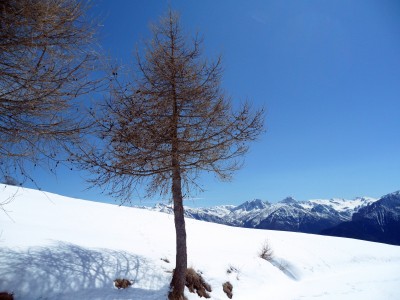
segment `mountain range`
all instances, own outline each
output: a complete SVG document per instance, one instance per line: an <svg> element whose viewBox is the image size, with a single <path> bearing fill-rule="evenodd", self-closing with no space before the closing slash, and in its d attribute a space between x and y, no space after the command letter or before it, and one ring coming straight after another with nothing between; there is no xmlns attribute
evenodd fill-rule
<svg viewBox="0 0 400 300"><path fill-rule="evenodd" d="M185 215L189 218L233 226L240 227L298 232L336 236L360 239L391 244L400 245L400 191L383 196L379 199L367 197L358 197L352 200L338 199L320 199L304 201L297 201L290 196L277 203L271 203L257 199L245 202L237 206L231 205L218 206L207 208L197 208L185 207ZM171 205L160 203L152 207L140 207L152 210L172 214L173 210Z"/></svg>

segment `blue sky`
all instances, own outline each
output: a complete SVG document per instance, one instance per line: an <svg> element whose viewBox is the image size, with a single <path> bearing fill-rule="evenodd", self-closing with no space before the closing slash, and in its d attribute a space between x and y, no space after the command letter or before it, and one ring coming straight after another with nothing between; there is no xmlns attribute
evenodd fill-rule
<svg viewBox="0 0 400 300"><path fill-rule="evenodd" d="M331 1L219 1L203 0L155 1L121 1L102 0L93 2L93 13L102 15L99 44L113 58L123 65L132 62L134 49L143 45L142 41L150 37L149 24L167 11L168 3L180 13L184 30L191 36L198 32L204 37L204 55L213 59L220 53L223 58L224 73L223 86L236 102L248 98L257 106L266 107L266 132L257 143L252 144L243 168L236 174L232 182L222 183L205 173L200 183L206 191L195 196L185 204L195 206L206 206L224 204L237 204L255 198L276 202L289 195L301 200L320 198L368 196L377 197L400 189L400 1L339 0ZM39 186L44 190L79 198L115 202L109 196L103 195L96 189L85 191L85 174L61 169L56 178L42 171L35 171ZM150 201L141 204L154 204Z"/></svg>

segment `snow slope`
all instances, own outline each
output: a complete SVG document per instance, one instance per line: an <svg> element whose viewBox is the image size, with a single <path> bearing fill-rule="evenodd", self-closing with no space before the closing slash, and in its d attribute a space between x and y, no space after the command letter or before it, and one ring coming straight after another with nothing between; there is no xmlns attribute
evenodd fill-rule
<svg viewBox="0 0 400 300"><path fill-rule="evenodd" d="M16 299L133 299L150 300L166 299L174 261L175 243L173 217L167 214L140 209L74 199L29 189L0 185L0 203L12 196L13 201L5 206L8 214L0 212L0 290L14 291ZM239 228L187 219L189 265L202 272L204 279L212 285L211 299L228 299L222 290L222 284L229 280L233 286L233 299L251 300L268 299L400 299L400 247L356 240L298 233ZM273 247L274 258L271 263L258 257L258 253L265 240ZM125 290L118 290L113 287L113 281L117 276L135 280L133 286ZM199 299L197 295L186 292L188 300Z"/></svg>

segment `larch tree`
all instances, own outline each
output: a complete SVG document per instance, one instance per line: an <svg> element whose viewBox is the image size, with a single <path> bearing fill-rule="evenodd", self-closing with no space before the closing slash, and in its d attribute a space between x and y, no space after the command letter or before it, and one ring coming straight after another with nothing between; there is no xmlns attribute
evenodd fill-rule
<svg viewBox="0 0 400 300"><path fill-rule="evenodd" d="M221 64L220 59L210 63L201 57L201 43L198 39L190 40L182 33L177 13L171 12L152 27L152 39L146 44L144 56L137 55L138 76L127 85L114 80L110 95L97 110L93 110L92 115L97 125L92 128L97 137L98 144L92 137L91 144L81 150L75 158L83 169L88 170L94 175L91 180L91 185L106 187L112 195L126 200L137 187L145 187L146 196L153 196L156 192L172 195L172 199L176 234L176 264L172 278L169 299L185 299L184 292L187 261L186 233L184 216L183 195L188 194L190 187L196 186L199 173L203 171L215 173L221 180L228 180L234 171L241 166L241 156L248 151L247 142L255 140L263 131L264 116L262 110L251 110L248 104L243 103L238 110L233 109L231 101L221 88Z"/></svg>
<svg viewBox="0 0 400 300"><path fill-rule="evenodd" d="M29 178L33 180L26 168L27 164L32 166L39 165L49 168L57 164L56 155L65 145L77 142L80 134L85 125L81 113L77 113L79 97L93 91L98 82L91 77L97 56L92 50L94 27L86 16L88 6L85 1L73 0L2 0L0 4L0 172L4 178L19 178L23 181Z"/></svg>

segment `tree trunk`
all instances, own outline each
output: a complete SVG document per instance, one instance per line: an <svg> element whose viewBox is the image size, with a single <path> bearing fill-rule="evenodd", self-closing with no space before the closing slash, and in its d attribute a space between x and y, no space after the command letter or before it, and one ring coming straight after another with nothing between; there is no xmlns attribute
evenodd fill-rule
<svg viewBox="0 0 400 300"><path fill-rule="evenodd" d="M179 166L175 166L173 171L172 186L172 191L174 207L174 214L176 234L176 264L171 283L171 291L168 297L171 300L185 300L184 291L186 279L187 261L186 231L185 227L184 212L182 195L181 184L181 176Z"/></svg>
<svg viewBox="0 0 400 300"><path fill-rule="evenodd" d="M181 179L181 173L179 156L178 127L179 117L177 96L176 89L176 69L174 69L175 65L175 33L173 29L173 20L170 10L170 30L171 44L170 46L171 54L170 58L171 62L172 71L170 79L171 85L173 111L172 118L172 134L171 139L172 153L172 192L174 208L174 216L176 235L176 264L171 283L171 290L168 296L169 300L185 300L184 291L186 281L187 259L186 233L184 215L184 214Z"/></svg>

